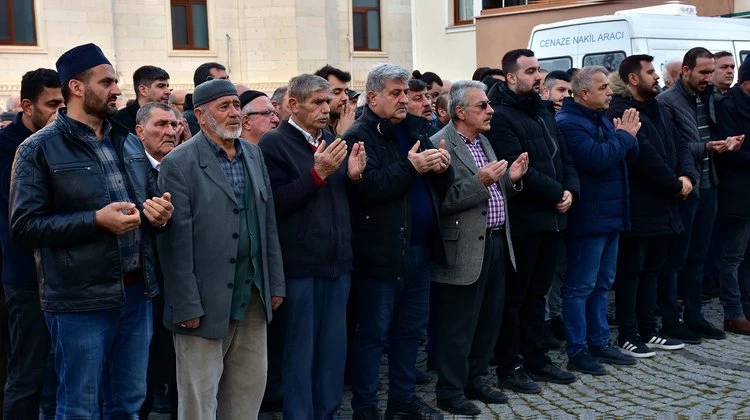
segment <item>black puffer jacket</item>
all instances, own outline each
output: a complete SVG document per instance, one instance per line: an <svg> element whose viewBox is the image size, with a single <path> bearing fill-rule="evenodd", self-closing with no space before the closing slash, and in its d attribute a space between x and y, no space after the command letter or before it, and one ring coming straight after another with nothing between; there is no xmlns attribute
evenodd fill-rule
<svg viewBox="0 0 750 420"><path fill-rule="evenodd" d="M684 143L689 149L693 157L696 172L700 171L704 157L711 156L709 172L713 184L717 182L717 174L715 166L715 154L706 151L704 142L701 138L697 123L697 110L696 97L689 90L682 79L678 78L673 88L664 91L658 95L656 99L662 106L668 117L674 125L675 129L674 135L676 144ZM716 120L714 86L709 84L704 91L699 94L702 102L706 104L710 128L714 129ZM700 187L700 177L693 182L697 194Z"/></svg>
<svg viewBox="0 0 750 420"><path fill-rule="evenodd" d="M569 190L575 198L579 195L580 188L578 175L567 149L566 144L548 105L536 95L521 97L509 89L504 82L494 84L488 95L495 112L492 118L490 131L485 134L490 141L499 159L505 159L510 166L522 152L529 152L529 168L523 179L524 189L509 202L509 210L514 236L536 232L563 231L567 226L566 216L555 209L555 205L561 200L565 190Z"/></svg>
<svg viewBox="0 0 750 420"><path fill-rule="evenodd" d="M416 177L425 176L431 192L435 220L439 222L438 213L440 201L453 182L454 174L452 166L442 174L429 173L421 176L409 161L401 155L398 141L392 123L387 119L380 118L365 105L362 115L343 136L351 149L354 142L363 141L367 156L367 162L361 183L350 199L351 207L353 266L354 273L366 277L399 280L403 278L408 262L412 223L410 213L409 192ZM413 142L420 141L420 150L433 147L425 131L425 118L408 115L401 123ZM434 261L445 264L445 252L437 227L440 223L435 223L428 239Z"/></svg>
<svg viewBox="0 0 750 420"><path fill-rule="evenodd" d="M125 299L117 235L95 227L95 211L111 203L107 185L96 153L72 129L70 120L63 109L58 113L56 121L37 132L19 146L12 172L10 195L10 218L12 239L19 247L35 249L38 281L42 309L51 312L75 312L111 308L124 305ZM109 136L125 171L127 187L134 195L136 205L141 214L141 264L148 297L155 296L159 291L155 276L154 230L142 213L144 200L160 195L152 169L141 142L118 123L113 123Z"/></svg>
<svg viewBox="0 0 750 420"><path fill-rule="evenodd" d="M735 217L750 220L750 97L742 92L739 85L735 85L721 100L717 106L717 133L719 138L744 134L746 138L740 150L733 152L727 152L716 155L720 182L718 186L719 214L726 217Z"/></svg>
<svg viewBox="0 0 750 420"><path fill-rule="evenodd" d="M677 149L674 140L674 127L663 108L655 98L642 102L635 99L616 73L611 73L610 78L610 86L615 93L606 114L611 119L620 118L627 109L634 108L638 111L642 125L637 134L639 149L638 158L628 164L628 176L630 188L631 236L652 236L672 234L682 232L683 226L679 210L679 200L676 195L682 190L682 184L677 177L684 175L695 181L697 174L689 150L685 148Z"/></svg>

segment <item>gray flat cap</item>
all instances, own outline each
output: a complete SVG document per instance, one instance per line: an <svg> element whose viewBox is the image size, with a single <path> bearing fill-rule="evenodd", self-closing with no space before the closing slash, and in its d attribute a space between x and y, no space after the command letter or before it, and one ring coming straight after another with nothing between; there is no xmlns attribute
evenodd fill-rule
<svg viewBox="0 0 750 420"><path fill-rule="evenodd" d="M214 79L203 83L196 87L193 94L193 106L196 107L212 101L218 98L226 96L238 96L236 88L229 80L223 79Z"/></svg>

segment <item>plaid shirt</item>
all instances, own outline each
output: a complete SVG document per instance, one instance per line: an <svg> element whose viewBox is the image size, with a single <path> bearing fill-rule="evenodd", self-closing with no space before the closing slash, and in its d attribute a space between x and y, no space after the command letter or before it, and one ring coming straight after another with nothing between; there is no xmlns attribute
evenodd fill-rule
<svg viewBox="0 0 750 420"><path fill-rule="evenodd" d="M107 185L110 202L122 202L135 203L134 196L126 182L125 169L118 157L118 153L108 136L111 129L110 122L105 119L103 129L104 137L100 140L96 138L95 132L88 126L76 120L69 119L70 125L76 136L84 138L86 143L95 153L99 160L101 170ZM123 274L139 271L141 267L141 233L139 228L117 236Z"/></svg>
<svg viewBox="0 0 750 420"><path fill-rule="evenodd" d="M215 154L226 177L235 194L238 203L243 206L245 205L245 189L246 187L245 172L242 156L242 148L238 139L234 139L234 146L236 151L235 158L230 161L225 150L217 145L211 140L206 137L205 139Z"/></svg>
<svg viewBox="0 0 750 420"><path fill-rule="evenodd" d="M505 221L505 203L500 189L498 183L494 183L488 187L490 195L488 202L488 207L487 228L498 228L504 225ZM478 169L488 164L489 161L480 143L480 135L471 140L459 132L459 134L466 144Z"/></svg>

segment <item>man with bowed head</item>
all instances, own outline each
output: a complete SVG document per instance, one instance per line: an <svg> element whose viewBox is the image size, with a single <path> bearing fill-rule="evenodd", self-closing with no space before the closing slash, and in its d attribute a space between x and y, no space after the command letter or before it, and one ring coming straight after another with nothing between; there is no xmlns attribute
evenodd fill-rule
<svg viewBox="0 0 750 420"><path fill-rule="evenodd" d="M112 119L116 111L115 101L120 94L115 70L97 45L85 44L66 51L56 63L67 108L59 110L54 123L37 132L19 147L12 175L10 196L12 239L18 246L35 249L41 303L51 335L58 381L56 417L61 418L98 418L101 394L105 418L135 418L145 398L148 351L152 333L152 315L151 298L159 292L156 282L154 239L156 231L166 228L173 211L169 193L160 193L140 141Z"/></svg>
<svg viewBox="0 0 750 420"><path fill-rule="evenodd" d="M619 233L630 229L627 161L634 161L638 152L637 133L641 125L637 111L632 108L625 111L622 117L611 122L604 113L609 106L612 93L607 75L608 71L603 66L591 66L580 69L572 79L573 98L565 98L556 118L581 179L581 199L572 206L569 213L566 240L568 267L562 290L562 309L567 338L568 369L595 375L605 374L606 370L598 361L619 365L634 365L636 359L609 345L610 330L606 318L608 295L615 278L619 238Z"/></svg>
<svg viewBox="0 0 750 420"><path fill-rule="evenodd" d="M561 233L566 227L566 215L579 189L579 179L562 135L548 106L541 99L539 94L542 77L533 51L522 49L509 52L501 59L507 82L495 84L488 94L494 110L490 130L486 134L499 158L514 162L523 152L528 153L529 168L524 177L524 190L509 203L510 216L513 221L513 242L516 255L516 271L509 273L505 298L502 325L495 352L499 386L523 393L540 393L542 388L537 381L567 384L575 382L575 375L561 369L552 362L541 343L544 336L545 296L550 288L557 260Z"/></svg>
<svg viewBox="0 0 750 420"><path fill-rule="evenodd" d="M234 85L228 80L215 79L199 84L193 96L195 115L201 130L189 141L169 153L161 162L159 184L172 192L176 209L170 229L158 237L159 255L165 283L164 325L172 331L177 362L178 418L195 419L233 419L255 418L258 414L265 386L267 365L266 326L285 295L283 272L271 186L260 148L241 139L240 102Z"/></svg>
<svg viewBox="0 0 750 420"><path fill-rule="evenodd" d="M453 181L450 155L445 149L445 141L438 142L438 149L433 148L428 138L418 132L424 123L407 111L409 73L405 70L390 63L374 66L368 75L366 84L367 101L362 114L344 136L351 148L362 141L367 150L367 161L360 185L350 199L352 224L353 280L357 290L353 300L357 313L357 326L352 348L352 405L355 419L379 419L378 396L380 361L384 349L388 345L389 375L389 392L386 416L408 416L425 419L443 419L442 414L427 404L415 394L416 358L419 339L427 327L431 274L430 253L440 260L446 259L441 241L435 241L439 234L437 230L439 201Z"/></svg>
<svg viewBox="0 0 750 420"><path fill-rule="evenodd" d="M528 155L523 152L509 168L506 160L497 160L487 138L482 134L490 129L490 120L494 112L488 101L483 83L475 81L456 81L450 91L450 104L451 122L431 138L435 143L446 138L446 149L452 156L455 179L442 201L440 210L441 220L440 228L447 258L445 264L435 264L433 290L435 326L437 340L436 361L438 380L435 389L439 407L454 414L465 415L478 415L482 411L469 399L491 404L506 403L507 396L486 382L487 368L499 331L503 310L506 276L506 260L515 266L506 201L522 189L521 178L527 169Z"/></svg>
<svg viewBox="0 0 750 420"><path fill-rule="evenodd" d="M333 95L331 84L320 76L305 74L292 78L288 85L292 115L276 129L265 134L260 144L267 165L275 202L286 281L286 294L283 322L285 340L284 361L282 365L283 412L284 418L332 418L341 404L346 354L346 310L349 293L352 258L348 190L360 182L365 165L365 152L362 142L355 143L347 159L347 144L325 129L329 120Z"/></svg>

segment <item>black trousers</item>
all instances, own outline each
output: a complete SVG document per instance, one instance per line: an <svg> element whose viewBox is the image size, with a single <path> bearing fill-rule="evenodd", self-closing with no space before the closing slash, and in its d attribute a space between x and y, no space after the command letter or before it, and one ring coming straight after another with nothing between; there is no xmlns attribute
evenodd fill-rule
<svg viewBox="0 0 750 420"><path fill-rule="evenodd" d="M40 409L44 418L54 417L57 382L55 375L54 359L50 357L51 339L39 301L39 292L37 286L27 286L5 285L5 293L4 306L7 311L7 325L10 335L10 347L4 398L3 417L7 419L39 419Z"/></svg>
<svg viewBox="0 0 750 420"><path fill-rule="evenodd" d="M617 275L615 285L615 302L616 316L619 327L618 344L635 340L640 336L642 340L647 340L658 331L658 327L655 312L657 300L657 289L658 279L667 258L669 245L673 235L644 237L621 236L619 246Z"/></svg>
<svg viewBox="0 0 750 420"><path fill-rule="evenodd" d="M152 410L159 412L169 412L173 418L177 419L176 359L172 334L163 324L164 303L163 292L152 298L153 326L153 333L149 350L149 358L147 374L147 394L141 412L141 418L145 419ZM163 282L160 281L160 286L163 291Z"/></svg>
<svg viewBox="0 0 750 420"><path fill-rule="evenodd" d="M544 338L545 297L550 288L558 257L559 243L562 235L558 232L545 232L512 237L516 261L516 271L508 270L508 277L501 330L495 348L495 358L498 363L497 372L498 376L504 376L520 362L519 352L523 357L523 362L529 370L540 370L551 362L541 344Z"/></svg>
<svg viewBox="0 0 750 420"><path fill-rule="evenodd" d="M469 285L456 285L432 282L432 288L436 310L432 315L435 319L435 332L437 343L435 350L435 359L438 378L436 386L436 395L439 400L453 400L464 395L464 389L468 386L479 388L480 384L487 372L488 364L499 332L505 291L507 247L504 230L487 234L483 262L478 281Z"/></svg>

